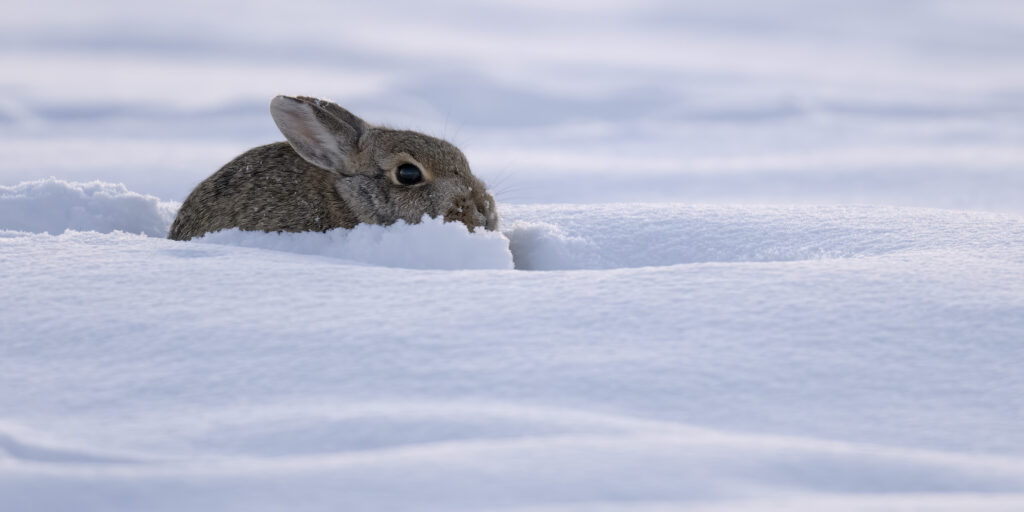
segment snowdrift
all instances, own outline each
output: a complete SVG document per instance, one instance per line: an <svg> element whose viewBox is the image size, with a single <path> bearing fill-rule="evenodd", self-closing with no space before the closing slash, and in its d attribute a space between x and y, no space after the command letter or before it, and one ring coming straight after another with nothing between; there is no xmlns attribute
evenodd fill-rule
<svg viewBox="0 0 1024 512"><path fill-rule="evenodd" d="M166 203L110 185L49 182L6 188L0 239L0 341L0 388L19 391L0 394L0 492L11 509L183 510L353 509L538 510L884 510L897 506L934 509L1014 510L1024 505L1024 384L1019 377L1024 352L1024 217L1009 215L884 207L806 206L776 207L651 204L505 206L502 233L469 233L462 225L434 222L321 233L273 234L229 230L188 242L164 240ZM64 194L89 205L84 216L58 206L45 224L25 222Z"/></svg>

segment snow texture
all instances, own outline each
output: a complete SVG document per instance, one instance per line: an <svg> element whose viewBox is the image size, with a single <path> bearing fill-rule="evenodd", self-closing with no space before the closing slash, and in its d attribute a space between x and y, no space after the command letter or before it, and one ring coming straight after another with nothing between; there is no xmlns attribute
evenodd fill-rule
<svg viewBox="0 0 1024 512"><path fill-rule="evenodd" d="M1024 510L1024 65L1024 10L1018 2L887 1L539 2L533 0L342 3L307 0L247 3L42 0L8 6L0 20L0 452L0 511L253 511L418 510L530 512ZM185 243L164 238L176 209L194 185L245 149L280 139L266 105L278 93L331 97L371 122L421 130L456 142L499 200L500 232L474 232L440 220L314 233L217 232Z"/></svg>
<svg viewBox="0 0 1024 512"><path fill-rule="evenodd" d="M116 230L146 234L152 236L165 236L180 204L160 201L157 197L131 192L122 184L105 183L97 181L86 183L68 182L51 178L44 180L25 182L12 186L0 186L0 229L61 234L65 229L97 231L107 233Z"/></svg>

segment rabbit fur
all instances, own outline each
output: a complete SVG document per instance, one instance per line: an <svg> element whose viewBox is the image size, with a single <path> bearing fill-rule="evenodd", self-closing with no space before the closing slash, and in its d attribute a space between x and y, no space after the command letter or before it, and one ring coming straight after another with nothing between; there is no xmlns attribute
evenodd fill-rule
<svg viewBox="0 0 1024 512"><path fill-rule="evenodd" d="M495 203L482 182L471 173L467 159L460 150L448 142L413 131L397 130L371 125L333 102L316 98L277 96L270 102L271 115L287 140L250 149L201 182L184 201L169 231L169 239L186 240L211 232L236 227L245 230L282 231L325 231L336 227L351 228L360 223L388 225L400 220L417 224L425 215L464 223L470 230L479 227L495 231L498 220ZM421 178L417 183L410 183L409 176Z"/></svg>

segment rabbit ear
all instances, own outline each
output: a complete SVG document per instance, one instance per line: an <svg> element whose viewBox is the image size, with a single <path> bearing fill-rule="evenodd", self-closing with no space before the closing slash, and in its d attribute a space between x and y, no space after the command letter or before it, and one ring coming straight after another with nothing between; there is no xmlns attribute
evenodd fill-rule
<svg viewBox="0 0 1024 512"><path fill-rule="evenodd" d="M277 126L295 151L306 161L325 169L343 172L350 155L356 151L360 137L367 131L368 125L362 120L336 104L330 101L306 97L292 97L280 95L274 98L270 104L271 114Z"/></svg>

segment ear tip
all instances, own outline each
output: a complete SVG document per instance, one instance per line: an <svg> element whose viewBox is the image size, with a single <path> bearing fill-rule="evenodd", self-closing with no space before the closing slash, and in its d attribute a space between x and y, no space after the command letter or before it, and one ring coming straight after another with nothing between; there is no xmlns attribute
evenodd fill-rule
<svg viewBox="0 0 1024 512"><path fill-rule="evenodd" d="M270 103L272 107L276 105L283 105L289 102L300 102L297 98L291 96L283 95L276 95L271 101Z"/></svg>
<svg viewBox="0 0 1024 512"><path fill-rule="evenodd" d="M300 100L296 98L284 95L278 95L273 98L270 103L269 108L272 117L277 121L283 116L294 116L301 112L306 105Z"/></svg>

